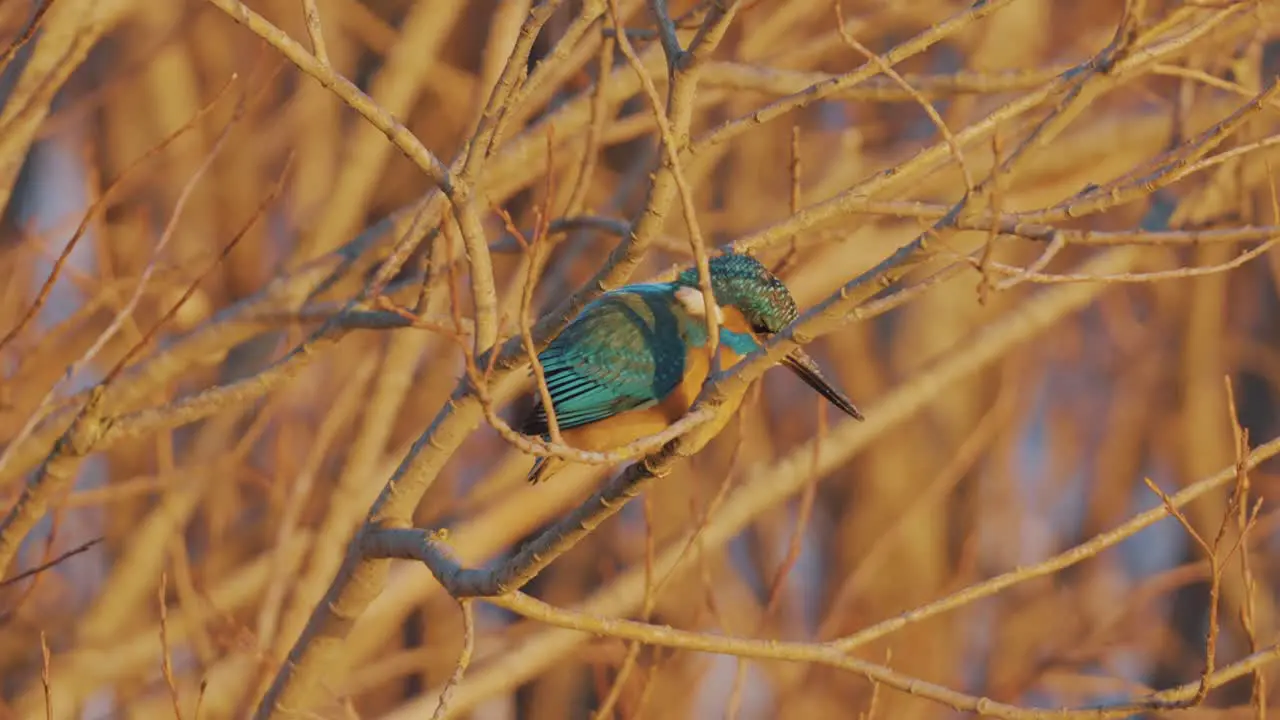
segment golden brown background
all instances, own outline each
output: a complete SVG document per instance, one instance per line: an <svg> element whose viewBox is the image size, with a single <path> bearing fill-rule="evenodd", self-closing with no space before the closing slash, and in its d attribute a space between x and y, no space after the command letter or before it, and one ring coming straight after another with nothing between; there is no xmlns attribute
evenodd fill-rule
<svg viewBox="0 0 1280 720"><path fill-rule="evenodd" d="M1037 709L1138 702L1117 717L1263 718L1274 701L1277 622L1275 478L1280 382L1280 172L1280 12L1273 2L1076 0L840 2L801 0L671 4L675 40L687 48L717 24L727 29L715 48L667 68L654 3L504 0L249 0L252 22L238 0L3 0L0 8L0 490L0 717L247 718L274 682L260 718L845 718L1050 717ZM472 568L502 560L577 506L620 466L577 465L540 487L523 482L532 459L494 433L461 380L470 351L517 335L530 258L497 211L528 236L547 218L531 305L539 341L565 317L554 308L604 267L604 286L653 278L691 260L690 233L654 106L667 124L703 243L747 249L777 268L805 309L869 272L835 314L812 326L810 350L869 417L862 425L841 417L782 370L765 375L725 433L571 547L529 582L514 600L455 602L420 562L365 560L351 539L381 492L380 526L448 529L436 540ZM491 393L502 418L526 407L527 367L515 361ZM457 212L443 213L426 150L465 193ZM876 266L917 239L905 265ZM863 305L881 280L907 276ZM649 89L620 46L633 47ZM727 645L725 637L787 641Z"/></svg>

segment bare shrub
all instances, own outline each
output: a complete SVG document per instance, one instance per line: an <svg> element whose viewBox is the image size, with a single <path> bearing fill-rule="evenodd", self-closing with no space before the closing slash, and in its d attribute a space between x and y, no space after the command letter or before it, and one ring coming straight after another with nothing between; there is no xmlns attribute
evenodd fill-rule
<svg viewBox="0 0 1280 720"><path fill-rule="evenodd" d="M0 700L5 717L646 718L1265 717L1279 621L1271 564L1280 382L1280 193L1277 189L1280 10L1262 0L741 1L186 0L13 0L0 5L0 578ZM759 353L711 378L691 412L667 433L606 454L518 435L507 423L534 391L528 361L586 302L628 282L662 278L729 248L775 266L807 312ZM770 366L798 344L806 344L866 411L865 424L839 417ZM524 483L534 453L576 460L546 485ZM706 424L742 393L747 399L722 434Z"/></svg>

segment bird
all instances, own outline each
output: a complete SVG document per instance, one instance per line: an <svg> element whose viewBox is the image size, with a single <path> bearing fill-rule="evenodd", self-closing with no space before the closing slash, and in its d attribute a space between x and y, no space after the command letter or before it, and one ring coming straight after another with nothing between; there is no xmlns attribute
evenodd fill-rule
<svg viewBox="0 0 1280 720"><path fill-rule="evenodd" d="M537 356L563 442L575 449L597 452L612 450L666 429L689 411L712 367L706 320L707 309L696 266L682 271L673 282L636 283L609 291L588 304ZM752 255L727 251L708 260L711 287L715 296L719 336L717 352L722 369L728 369L798 317L797 305L785 284ZM838 409L859 421L865 418L847 396L826 379L816 362L798 347L779 361ZM516 428L523 434L549 440L549 424L540 389L534 388L534 403ZM562 457L538 457L527 478L532 484L543 482L569 462ZM719 414L710 434L718 433L737 409L732 407Z"/></svg>

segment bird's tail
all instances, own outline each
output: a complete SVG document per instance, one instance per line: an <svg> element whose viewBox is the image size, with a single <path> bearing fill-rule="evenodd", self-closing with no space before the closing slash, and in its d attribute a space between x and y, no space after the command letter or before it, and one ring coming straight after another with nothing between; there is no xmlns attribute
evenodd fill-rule
<svg viewBox="0 0 1280 720"><path fill-rule="evenodd" d="M552 475L560 470L566 463L564 459L556 457L538 457L527 478L528 482L532 484L537 484L546 480Z"/></svg>

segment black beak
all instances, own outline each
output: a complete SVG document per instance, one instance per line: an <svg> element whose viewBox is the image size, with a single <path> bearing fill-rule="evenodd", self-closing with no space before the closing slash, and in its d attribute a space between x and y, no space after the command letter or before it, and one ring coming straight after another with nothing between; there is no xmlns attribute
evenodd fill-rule
<svg viewBox="0 0 1280 720"><path fill-rule="evenodd" d="M782 363L790 369L812 388L845 413L858 420L864 420L864 416L844 394L833 386L823 375L815 361L800 348L797 348L783 359Z"/></svg>

